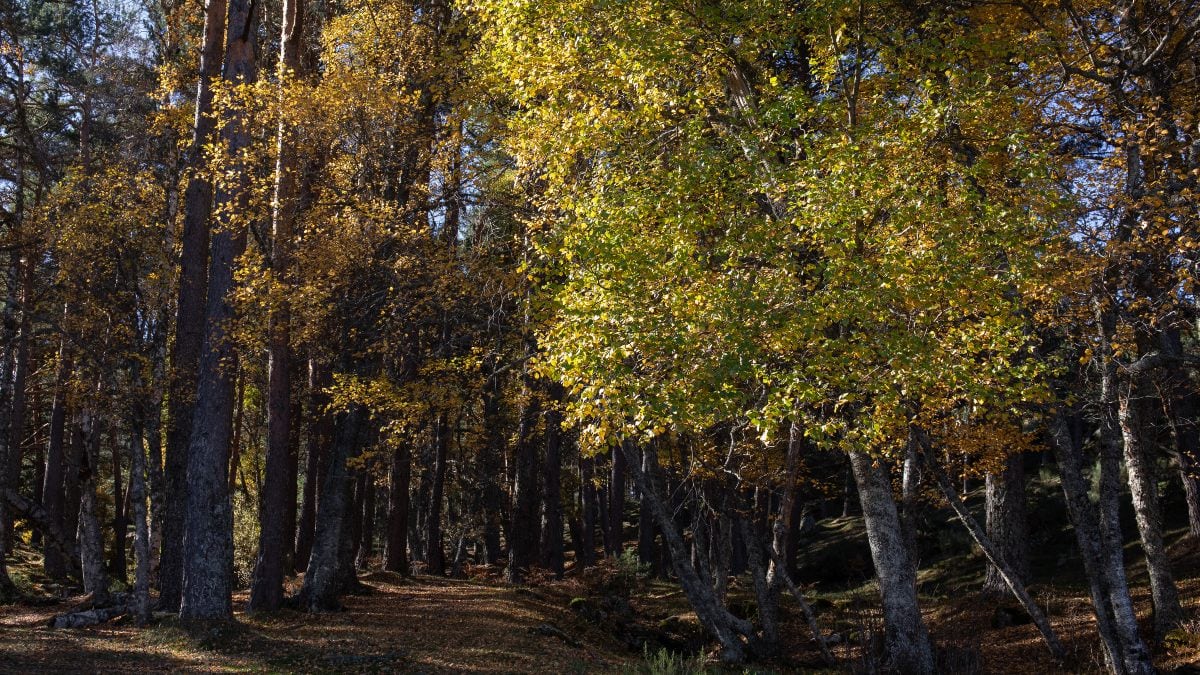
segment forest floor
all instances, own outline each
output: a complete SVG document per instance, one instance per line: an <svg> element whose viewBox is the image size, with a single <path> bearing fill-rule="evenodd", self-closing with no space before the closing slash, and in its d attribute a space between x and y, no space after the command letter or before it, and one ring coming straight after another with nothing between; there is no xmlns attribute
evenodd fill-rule
<svg viewBox="0 0 1200 675"><path fill-rule="evenodd" d="M170 615L158 615L150 627L138 629L126 618L84 629L58 631L45 626L52 616L72 610L83 598L56 599L61 591L41 576L41 556L19 544L9 571L29 600L0 608L0 673L248 672L561 673L648 673L644 651L666 647L679 654L696 655L708 645L677 584L637 577L611 561L559 581L537 576L519 588L500 583L497 570L467 568L467 580L375 572L362 577L367 593L344 597L346 611L315 616L289 610L266 615L244 614L247 593L235 594L236 622L217 629L186 626ZM1035 629L1009 599L984 598L979 592L985 563L944 514L933 513L917 543L922 554L919 593L943 673L1099 673L1102 666L1094 619L1069 526L1051 531L1048 523L1065 522L1065 516L1045 510L1060 507L1044 497L1052 486L1035 483L1030 516L1039 526L1031 546L1035 580L1030 593L1042 605L1072 657L1065 665L1053 662ZM861 518L845 517L819 520L801 543L800 574L823 631L837 635L838 672L867 670L882 630ZM1155 646L1155 664L1165 673L1200 675L1200 544L1177 527L1167 534L1172 562L1188 618L1183 627ZM821 672L824 666L793 599L782 598L783 654L747 673ZM1135 531L1130 521L1126 563L1143 634L1151 636L1148 581ZM737 577L730 586L730 606L735 613L753 613L750 589Z"/></svg>
<svg viewBox="0 0 1200 675"><path fill-rule="evenodd" d="M238 613L234 625L213 629L191 628L168 616L160 616L150 628L137 629L127 619L79 630L54 630L44 626L51 617L70 609L73 601L29 603L0 608L0 673L91 673L156 672L269 673L306 672L531 673L645 672L643 657L618 634L578 610L585 587L578 579L513 588L492 581L442 579L425 576L407 580L387 572L365 576L369 592L345 598L347 611L317 616L286 610L262 617ZM1031 625L997 626L996 607L1005 605L973 594L923 596L928 621L945 673L1099 672L1100 660L1090 607L1082 588L1035 587L1039 600L1046 604L1055 627L1074 656L1067 665L1054 664ZM878 615L870 609L872 588L864 587L812 596L824 628L847 638L836 650L843 670L860 670L868 657L856 643L862 634L878 630ZM640 581L630 604L646 626L671 625L674 633L699 631L676 586ZM790 638L785 654L752 673L821 671L822 667L807 631L789 599L784 605L784 634ZM1193 619L1189 628L1158 649L1156 661L1163 672L1194 673L1188 666L1200 663L1200 623ZM1192 617L1200 614L1200 581L1193 566L1180 585ZM1140 585L1134 593L1143 619L1148 619L1149 593ZM745 592L735 584L731 590L735 605ZM234 603L244 606L245 594L237 595Z"/></svg>

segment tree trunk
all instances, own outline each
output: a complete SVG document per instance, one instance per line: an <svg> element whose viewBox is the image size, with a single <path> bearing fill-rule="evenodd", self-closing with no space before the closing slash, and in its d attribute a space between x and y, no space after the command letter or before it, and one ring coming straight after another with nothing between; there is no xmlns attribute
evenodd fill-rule
<svg viewBox="0 0 1200 675"><path fill-rule="evenodd" d="M109 577L122 585L127 584L127 563L126 554L128 523L126 508L126 493L122 481L123 476L120 453L115 433L110 436L110 449L112 472L113 498L113 515L111 523L113 530L113 545L110 552L109 565Z"/></svg>
<svg viewBox="0 0 1200 675"><path fill-rule="evenodd" d="M702 626L719 641L722 647L722 660L729 662L739 662L745 659L746 646L738 635L753 635L753 630L749 623L731 615L714 593L710 584L705 582L690 561L687 548L661 496L655 492L653 478L658 471L656 453L649 445L643 450L650 456L646 464L652 471L650 475L645 474L640 466L636 448L631 444L623 442L615 453L627 455L628 465L638 490L646 496L646 503L664 538L671 555L671 560L683 589Z"/></svg>
<svg viewBox="0 0 1200 675"><path fill-rule="evenodd" d="M338 421L328 472L321 490L316 518L313 546L299 597L300 608L310 612L333 611L340 608L339 597L342 590L339 577L342 543L348 533L354 476L347 466L347 460L358 456L360 449L359 434L366 412L361 405L354 404Z"/></svg>
<svg viewBox="0 0 1200 675"><path fill-rule="evenodd" d="M624 533L624 517L625 495L626 491L625 480L627 457L627 450L622 447L622 451L613 451L609 489L609 503L607 527L609 531L610 555L618 556L622 553Z"/></svg>
<svg viewBox="0 0 1200 675"><path fill-rule="evenodd" d="M564 573L563 515L561 489L561 461L562 415L560 407L563 396L561 385L551 385L551 396L545 416L545 455L543 468L544 484L543 490L542 553L542 561L545 567L553 572L557 578L561 579Z"/></svg>
<svg viewBox="0 0 1200 675"><path fill-rule="evenodd" d="M268 411L267 440L263 490L261 495L259 553L255 568L249 607L253 610L276 610L283 601L284 544L295 535L286 531L287 481L295 479L288 471L291 435L291 380L290 307L286 288L290 276L292 239L297 210L297 152L292 121L281 116L277 132L277 153L272 230L272 280L282 291L272 304L269 320ZM298 74L304 30L304 0L284 0L282 8L282 28L279 66L280 98L291 77Z"/></svg>
<svg viewBox="0 0 1200 675"><path fill-rule="evenodd" d="M81 416L80 427L83 438L79 477L81 490L78 531L84 591L91 596L94 605L101 606L109 602L108 584L103 555L103 541L96 509L96 488L101 439L101 432L99 422L90 410L85 410Z"/></svg>
<svg viewBox="0 0 1200 675"><path fill-rule="evenodd" d="M580 548L578 555L578 562L583 567L594 565L596 544L595 538L597 519L597 492L594 480L594 457L585 457L581 456L579 460L580 480L581 521Z"/></svg>
<svg viewBox="0 0 1200 675"><path fill-rule="evenodd" d="M151 559L150 535L147 514L145 472L146 466L141 421L136 420L131 435L129 448L130 456L130 500L133 511L135 536L134 547L136 560L134 590L132 608L137 624L142 627L149 621L150 615L149 594Z"/></svg>
<svg viewBox="0 0 1200 675"><path fill-rule="evenodd" d="M647 502L647 495L641 492L638 514L638 557L641 564L650 566L652 571L658 566L658 553L656 549L656 539L657 533L653 520L650 516L650 508ZM648 456L642 452L642 468L643 474L652 475L648 470ZM655 490L660 489L655 485Z"/></svg>
<svg viewBox="0 0 1200 675"><path fill-rule="evenodd" d="M308 365L309 413L311 424L308 439L303 497L296 537L296 567L301 570L307 567L312 549L317 506L319 497L319 489L328 468L328 449L331 438L333 415L327 410L328 396L324 390L332 383L329 369L311 357Z"/></svg>
<svg viewBox="0 0 1200 675"><path fill-rule="evenodd" d="M18 261L15 252L6 272L8 278L5 284L7 291L0 313L0 468L4 469L0 476L0 490L18 490L19 476L9 468L9 458L12 451L11 440L12 382L9 375L12 371L15 358L15 326L14 310L17 304L17 279ZM8 573L6 560L7 544L11 536L12 522L6 500L0 500L0 602L10 602L17 598L17 590Z"/></svg>
<svg viewBox="0 0 1200 675"><path fill-rule="evenodd" d="M1061 662L1068 655L1045 615L1029 595L1018 572L1005 556L1004 551L995 544L971 514L954 490L947 475L941 470L931 449L926 444L926 455L943 496L947 499L956 515L976 543L983 551L991 567L995 568L997 575L1022 606L1037 627L1053 656Z"/></svg>
<svg viewBox="0 0 1200 675"><path fill-rule="evenodd" d="M863 452L850 452L850 461L855 479L883 605L886 659L889 668L906 673L933 673L935 669L932 646L917 602L916 567L908 547L893 495L887 469Z"/></svg>
<svg viewBox="0 0 1200 675"><path fill-rule="evenodd" d="M1137 383L1129 383L1120 391L1118 416L1123 440L1123 448L1130 490L1151 586L1155 635L1160 640L1176 627L1183 618L1178 592L1172 575L1168 553L1162 537L1162 521L1153 464L1147 456L1142 440L1140 404L1135 398L1138 388Z"/></svg>
<svg viewBox="0 0 1200 675"><path fill-rule="evenodd" d="M540 407L537 395L528 387L529 398L519 424L518 437L514 454L515 472L514 476L512 518L509 530L509 557L506 573L507 582L515 584L522 583L526 574L535 561L537 552L539 531L538 514L537 448L533 440L533 430L536 425Z"/></svg>
<svg viewBox="0 0 1200 675"><path fill-rule="evenodd" d="M785 458L783 482L778 515L773 525L771 546L772 550L768 566L767 581L773 589L778 588L786 569L780 569L778 561L789 561L793 547L793 520L796 514L796 483L804 444L803 429L799 423L793 421L789 427L788 447Z"/></svg>
<svg viewBox="0 0 1200 675"><path fill-rule="evenodd" d="M387 533L387 540L384 563L384 570L397 572L405 576L410 576L408 549L409 491L411 480L411 450L406 438L394 448L390 473Z"/></svg>
<svg viewBox="0 0 1200 675"><path fill-rule="evenodd" d="M427 571L430 575L441 576L445 574L445 558L441 525L444 487L447 464L447 454L449 442L449 431L444 414L440 414L435 422L433 445L434 453L430 487L430 496L427 508L425 526L426 559Z"/></svg>
<svg viewBox="0 0 1200 675"><path fill-rule="evenodd" d="M1004 470L998 473L988 473L986 480L985 515L987 537L996 547L1000 556L1009 566L1015 582L1022 586L1029 584L1028 533L1026 510L1024 455L1017 453L1007 456ZM1000 569L989 561L987 565L983 590L985 594L1000 595L1008 593L1009 587Z"/></svg>
<svg viewBox="0 0 1200 675"><path fill-rule="evenodd" d="M1073 433L1062 413L1056 413L1051 419L1050 434L1052 446L1059 464L1062 487L1088 581L1102 646L1110 672L1116 675L1148 675L1155 672L1148 650L1138 634L1136 620L1125 577L1120 548L1114 554L1104 549L1112 544L1103 536L1099 516L1088 495L1088 485L1082 470L1082 434L1077 430ZM1112 447L1100 451L1110 457L1101 461L1101 489L1115 489L1112 475ZM1114 570L1114 560L1120 569ZM1113 446L1111 442L1102 445Z"/></svg>
<svg viewBox="0 0 1200 675"><path fill-rule="evenodd" d="M290 414L292 422L288 442L288 458L285 485L285 503L283 523L283 568L285 576L292 574L297 567L295 546L298 522L298 491L299 471L300 421L302 417L302 406L299 397L293 397Z"/></svg>
<svg viewBox="0 0 1200 675"><path fill-rule="evenodd" d="M55 526L62 528L64 524L64 470L66 462L64 447L66 420L66 390L72 366L65 339L60 342L55 381L55 387L49 423L49 436L46 457L46 469L44 473L43 504L49 519ZM57 548L44 538L44 568L48 576L57 580L66 579L69 561L62 558Z"/></svg>
<svg viewBox="0 0 1200 675"><path fill-rule="evenodd" d="M234 288L234 263L245 247L246 226L233 223L233 211L243 215L248 209L250 168L241 165L240 152L250 144L249 129L238 114L225 121L221 134L237 183L217 190L214 212L219 216L211 240L204 340L198 369L196 402L187 467L188 493L185 519L183 593L180 616L187 619L226 620L232 618L232 503L225 479L229 461L234 401L234 374L237 355L227 331L234 314L230 296ZM257 4L252 0L232 0L229 5L223 79L230 83L250 83L256 79L254 44Z"/></svg>
<svg viewBox="0 0 1200 675"><path fill-rule="evenodd" d="M182 583L184 527L188 487L187 470L196 392L197 373L203 340L207 299L207 275L213 188L203 169L205 148L214 140L215 120L212 114L212 81L220 75L224 51L227 0L207 0L192 135L188 158L191 170L184 196L184 220L181 241L180 271L168 410L165 476L167 491L171 498L166 500L159 568L159 608L168 611L178 611L182 596Z"/></svg>
<svg viewBox="0 0 1200 675"><path fill-rule="evenodd" d="M21 315L15 353L8 435L9 436L7 466L15 489L19 481L22 467L26 425L27 380L30 371L33 303L33 289L36 249L27 251L19 267L20 301ZM11 513L0 510L7 521L3 530L5 537L0 543L5 551L11 551L13 534L13 521Z"/></svg>
<svg viewBox="0 0 1200 675"><path fill-rule="evenodd" d="M366 570L374 553L375 517L375 504L376 488L373 477L368 470L364 469L365 474L363 483L364 493L362 502L361 533L355 564L358 570Z"/></svg>

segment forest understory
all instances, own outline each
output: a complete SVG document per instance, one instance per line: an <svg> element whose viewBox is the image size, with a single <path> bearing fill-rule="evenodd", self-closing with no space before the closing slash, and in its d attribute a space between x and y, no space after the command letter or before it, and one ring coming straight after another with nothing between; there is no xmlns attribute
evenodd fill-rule
<svg viewBox="0 0 1200 675"><path fill-rule="evenodd" d="M145 629L135 626L131 616L77 630L50 629L48 622L86 606L86 596L58 597L61 588L41 572L40 555L22 546L10 571L20 582L25 600L0 609L0 673L128 673L198 671L217 673L613 673L659 675L715 673L869 672L874 655L864 634L880 631L880 616L873 600L878 589L868 580L870 562L860 517L835 517L815 523L812 536L823 544L805 557L797 576L810 581L807 595L824 630L841 638L832 646L838 667L825 665L798 606L785 600L781 609L783 644L778 656L749 668L720 666L702 627L675 583L647 578L644 569L619 570L616 562L582 571L570 558L564 580L542 574L517 587L504 583L502 569L468 565L462 579L375 571L359 577L365 586L344 598L344 611L315 615L287 608L267 615L246 613L247 591L234 594L235 618L226 624L189 623L163 611ZM967 675L990 673L1104 673L1103 655L1095 638L1095 621L1077 558L1068 546L1050 545L1036 554L1031 592L1049 616L1069 655L1063 662L1050 655L1037 631L1013 601L980 592L984 559L963 540L929 548L933 558L918 580L923 613L936 646L941 672ZM1169 549L1190 621L1155 648L1154 661L1161 673L1200 674L1200 541L1177 529L1168 532ZM1152 602L1134 539L1126 547L1139 623L1149 632ZM755 596L736 578L730 588L731 604L752 608ZM594 610L621 598L628 602L628 612L602 617ZM300 589L303 576L288 580L290 593Z"/></svg>

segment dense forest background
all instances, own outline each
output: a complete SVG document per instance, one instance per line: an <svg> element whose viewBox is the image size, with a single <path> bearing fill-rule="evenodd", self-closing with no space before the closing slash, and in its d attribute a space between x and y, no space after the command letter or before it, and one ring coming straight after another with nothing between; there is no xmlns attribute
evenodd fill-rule
<svg viewBox="0 0 1200 675"><path fill-rule="evenodd" d="M631 660L659 673L704 650L713 661L784 671L806 668L909 673L1066 669L1142 675L1200 660L1200 304L1200 3L1193 0L761 0L747 3L698 0L0 0L0 578L0 617L19 642L2 644L14 670L72 657L70 640L40 654L22 612L48 605L54 630L123 625L122 640L169 625L204 631L288 615L309 626L340 626L340 615L397 616L424 601L462 620L453 579L532 594L568 618L530 628L568 651L588 635L620 645L600 671ZM561 662L525 663L515 653L498 670L563 669ZM324 666L388 667L374 656Z"/></svg>

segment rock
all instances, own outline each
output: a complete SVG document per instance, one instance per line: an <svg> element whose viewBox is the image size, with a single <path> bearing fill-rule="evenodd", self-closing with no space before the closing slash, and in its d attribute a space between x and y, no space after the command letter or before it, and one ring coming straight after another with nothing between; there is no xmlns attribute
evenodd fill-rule
<svg viewBox="0 0 1200 675"><path fill-rule="evenodd" d="M550 637L554 637L561 640L569 646L577 648L582 645L556 626L549 623L541 623L534 627L529 628L530 632L536 634Z"/></svg>

